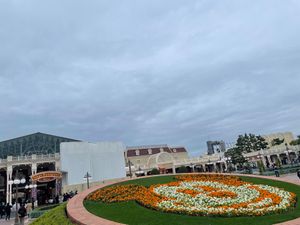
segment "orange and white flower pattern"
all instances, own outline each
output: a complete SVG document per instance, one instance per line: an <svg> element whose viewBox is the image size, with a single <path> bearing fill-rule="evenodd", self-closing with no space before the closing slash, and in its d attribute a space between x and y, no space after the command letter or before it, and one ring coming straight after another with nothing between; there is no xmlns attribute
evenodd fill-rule
<svg viewBox="0 0 300 225"><path fill-rule="evenodd" d="M105 202L117 202L134 200L146 207L162 211L169 212L193 215L231 216L256 216L285 211L295 206L296 198L295 194L286 191L279 188L261 184L257 185L241 181L240 178L234 176L212 175L189 175L187 176L177 176L177 181L165 184L153 185L148 188L137 185L129 185L113 186L108 188L100 189L90 195L87 199L94 200L99 200Z"/></svg>

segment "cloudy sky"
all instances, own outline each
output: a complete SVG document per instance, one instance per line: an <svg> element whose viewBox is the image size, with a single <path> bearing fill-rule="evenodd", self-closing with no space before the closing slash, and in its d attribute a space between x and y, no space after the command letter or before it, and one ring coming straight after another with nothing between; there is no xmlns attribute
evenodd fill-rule
<svg viewBox="0 0 300 225"><path fill-rule="evenodd" d="M185 145L192 155L198 155L206 150L206 140L222 140L229 142L235 141L238 134L249 132L264 134L283 131L290 131L300 135L300 1L296 0L242 1L238 0L200 1L151 0L121 1L60 1L33 1L1 0L0 8L0 140L11 138L39 131L89 141L112 140L121 140L127 145L141 145L166 143L172 145Z"/></svg>

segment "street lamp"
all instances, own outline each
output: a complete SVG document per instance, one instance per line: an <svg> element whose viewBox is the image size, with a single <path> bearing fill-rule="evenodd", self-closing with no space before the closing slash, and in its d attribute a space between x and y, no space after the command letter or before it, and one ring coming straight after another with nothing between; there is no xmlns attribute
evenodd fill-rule
<svg viewBox="0 0 300 225"><path fill-rule="evenodd" d="M18 171L16 171L16 179L12 180L10 180L9 179L8 184L11 185L15 184L16 186L16 210L15 221L14 225L19 225L18 207L18 188L19 184L24 184L26 181L26 179L24 178L19 179L18 176Z"/></svg>
<svg viewBox="0 0 300 225"><path fill-rule="evenodd" d="M84 180L88 181L87 182L87 189L89 189L89 179L92 179L92 176L87 172L84 176Z"/></svg>
<svg viewBox="0 0 300 225"><path fill-rule="evenodd" d="M37 186L37 184L29 184L31 185L27 185L26 184L25 189L30 189L38 187Z"/></svg>

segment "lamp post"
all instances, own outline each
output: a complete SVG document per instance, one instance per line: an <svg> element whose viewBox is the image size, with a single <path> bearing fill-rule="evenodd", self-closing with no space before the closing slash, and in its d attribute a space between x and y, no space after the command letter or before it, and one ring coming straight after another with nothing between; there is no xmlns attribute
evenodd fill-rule
<svg viewBox="0 0 300 225"><path fill-rule="evenodd" d="M89 179L92 179L92 177L88 172L84 175L84 179L86 179L87 183L87 189L89 189Z"/></svg>
<svg viewBox="0 0 300 225"><path fill-rule="evenodd" d="M26 185L25 188L26 190L30 189L37 188L37 184L28 184L30 185ZM32 198L32 192L31 194L31 200ZM32 191L32 190L31 189L31 191ZM34 203L33 202L33 204L34 204Z"/></svg>
<svg viewBox="0 0 300 225"><path fill-rule="evenodd" d="M15 178L14 180L10 180L7 182L11 185L15 184L16 186L16 210L15 221L14 225L19 225L18 207L18 188L19 184L24 184L26 181L26 179L24 178L19 179L18 176L18 171L17 169Z"/></svg>
<svg viewBox="0 0 300 225"><path fill-rule="evenodd" d="M129 169L129 173L131 179L132 177L131 164L130 160L128 160Z"/></svg>

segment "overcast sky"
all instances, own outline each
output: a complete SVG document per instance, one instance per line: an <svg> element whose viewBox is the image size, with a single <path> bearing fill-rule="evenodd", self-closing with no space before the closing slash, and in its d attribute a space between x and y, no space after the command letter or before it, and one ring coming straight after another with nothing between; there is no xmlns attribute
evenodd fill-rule
<svg viewBox="0 0 300 225"><path fill-rule="evenodd" d="M140 0L134 1L61 1L1 0L0 7L0 140L17 137L38 131L87 141L120 140L127 145L165 144L186 146L192 155L198 155L206 151L206 140L214 140L235 141L238 134L252 132L256 134L265 134L284 131L292 131L295 135L300 133L300 0L239 1L211 1Z"/></svg>

